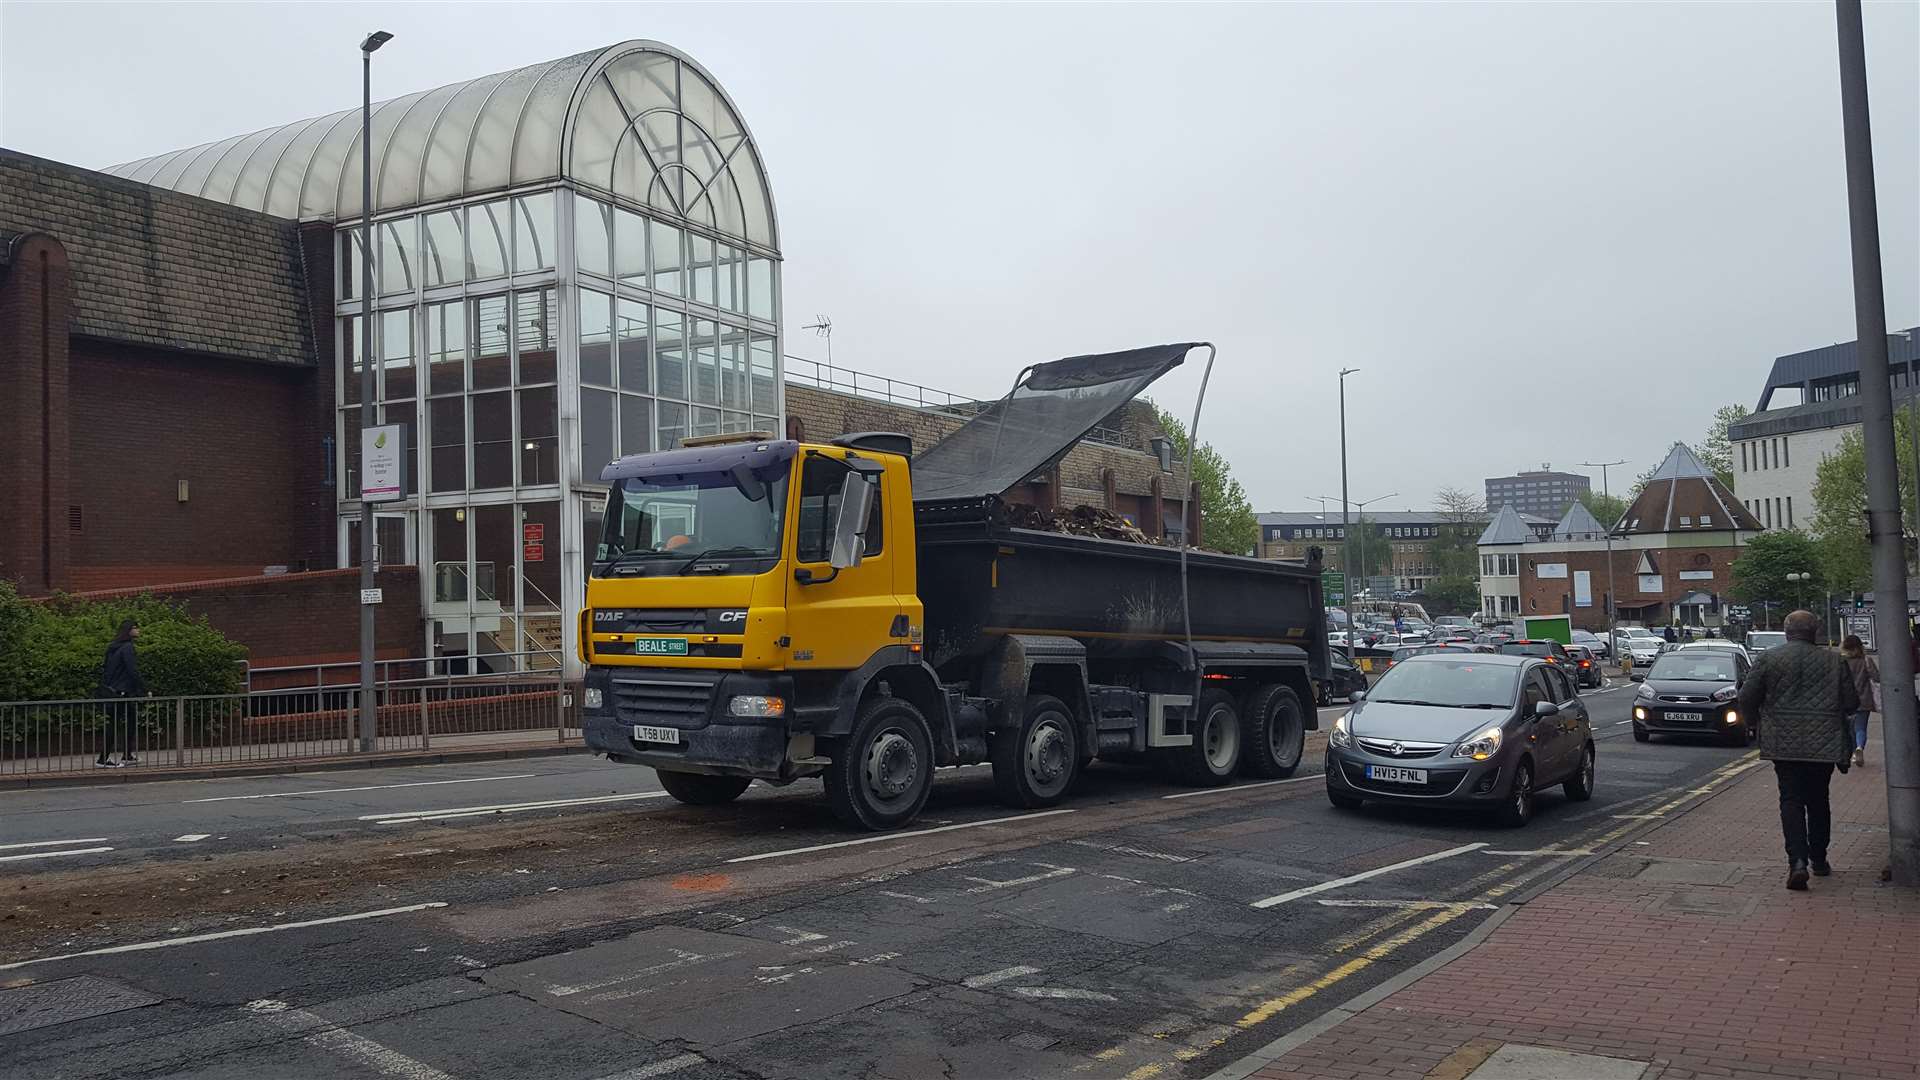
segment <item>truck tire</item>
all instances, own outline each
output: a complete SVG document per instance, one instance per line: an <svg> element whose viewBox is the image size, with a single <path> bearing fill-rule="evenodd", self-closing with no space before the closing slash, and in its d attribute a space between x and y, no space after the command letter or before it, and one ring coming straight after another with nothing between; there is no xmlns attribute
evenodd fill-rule
<svg viewBox="0 0 1920 1080"><path fill-rule="evenodd" d="M1269 779L1288 777L1294 774L1302 760L1305 731L1304 711L1295 692L1284 684L1268 684L1256 688L1247 698L1242 723L1242 771L1251 776Z"/></svg>
<svg viewBox="0 0 1920 1080"><path fill-rule="evenodd" d="M1029 695L1023 720L1017 727L995 731L989 748L997 797L1007 806L1026 808L1051 806L1059 802L1072 786L1081 765L1075 720L1065 705L1055 697L1044 695Z"/></svg>
<svg viewBox="0 0 1920 1080"><path fill-rule="evenodd" d="M663 787L671 797L684 804L696 806L719 805L733 801L751 785L751 778L688 773L665 770L655 770Z"/></svg>
<svg viewBox="0 0 1920 1080"><path fill-rule="evenodd" d="M1167 749L1169 765L1176 779L1190 785L1204 787L1220 786L1229 783L1239 768L1242 755L1241 721L1232 696L1223 690L1211 689L1203 692L1200 699L1199 720L1191 729L1193 736L1190 746Z"/></svg>
<svg viewBox="0 0 1920 1080"><path fill-rule="evenodd" d="M832 747L832 761L824 773L826 791L834 814L848 826L870 831L888 830L907 823L919 813L931 790L934 762L929 728L921 712L907 700L884 696L870 699L860 707L851 734Z"/></svg>

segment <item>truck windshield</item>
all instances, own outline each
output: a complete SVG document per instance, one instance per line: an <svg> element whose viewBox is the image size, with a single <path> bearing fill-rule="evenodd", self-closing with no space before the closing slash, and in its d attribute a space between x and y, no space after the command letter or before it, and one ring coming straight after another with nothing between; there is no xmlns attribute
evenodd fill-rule
<svg viewBox="0 0 1920 1080"><path fill-rule="evenodd" d="M609 495L603 533L595 557L594 576L656 575L695 572L723 574L762 573L779 557L786 499L788 469L783 465L775 476L742 486L731 474L675 475L661 478L629 477L616 482Z"/></svg>

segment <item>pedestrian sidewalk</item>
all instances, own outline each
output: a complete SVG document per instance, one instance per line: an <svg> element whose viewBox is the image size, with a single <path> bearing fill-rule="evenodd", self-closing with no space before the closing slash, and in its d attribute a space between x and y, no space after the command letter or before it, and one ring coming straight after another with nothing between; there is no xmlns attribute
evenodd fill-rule
<svg viewBox="0 0 1920 1080"><path fill-rule="evenodd" d="M1833 778L1833 877L1813 879L1809 893L1788 892L1773 770L1766 764L1747 770L1721 791L1519 907L1479 945L1251 1073L1258 1080L1382 1077L1397 1080L1536 1080L1555 1076L1588 1080L1681 1080L1698 1077L1912 1078L1920 1075L1920 895L1878 882L1887 854L1885 788L1876 738L1866 766Z"/></svg>

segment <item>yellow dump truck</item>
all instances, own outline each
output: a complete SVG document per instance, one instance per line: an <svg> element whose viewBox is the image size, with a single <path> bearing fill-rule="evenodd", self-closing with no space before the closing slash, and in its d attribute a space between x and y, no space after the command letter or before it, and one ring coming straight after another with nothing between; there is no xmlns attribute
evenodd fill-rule
<svg viewBox="0 0 1920 1080"><path fill-rule="evenodd" d="M626 457L605 467L610 496L580 623L586 741L615 761L652 766L673 798L695 805L729 802L756 780L776 784L818 776L838 817L856 828L884 829L910 822L927 799L935 767L991 761L998 796L1015 807L1049 806L1067 795L1079 770L1096 757L1154 761L1189 784L1223 784L1238 773L1284 777L1298 768L1316 680L1328 676L1318 559L1289 563L1010 527L1000 494L1047 466L1196 345L1183 344L1057 361L1026 368L1011 393L918 457L904 435L868 432L813 445L753 433L688 440L680 449Z"/></svg>

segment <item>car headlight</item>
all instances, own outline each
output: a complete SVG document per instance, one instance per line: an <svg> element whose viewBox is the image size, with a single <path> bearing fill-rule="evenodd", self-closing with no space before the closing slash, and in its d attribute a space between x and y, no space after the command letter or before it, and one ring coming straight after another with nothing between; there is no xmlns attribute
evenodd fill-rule
<svg viewBox="0 0 1920 1080"><path fill-rule="evenodd" d="M1349 747L1352 743L1350 727L1350 719L1351 713L1346 713L1337 718L1329 734L1329 745L1339 748Z"/></svg>
<svg viewBox="0 0 1920 1080"><path fill-rule="evenodd" d="M768 718L785 716L786 706L784 699L773 696L762 696L742 695L732 697L728 708L729 714L736 717L749 717Z"/></svg>
<svg viewBox="0 0 1920 1080"><path fill-rule="evenodd" d="M600 709L603 705L603 690L598 687L586 687L583 696L584 707L588 709Z"/></svg>
<svg viewBox="0 0 1920 1080"><path fill-rule="evenodd" d="M1728 686L1714 692L1711 696L1711 700L1717 702L1723 702L1732 701L1736 699L1738 695L1738 688L1734 686Z"/></svg>
<svg viewBox="0 0 1920 1080"><path fill-rule="evenodd" d="M1640 685L1635 695L1635 699L1653 700L1656 695L1651 685L1643 682Z"/></svg>
<svg viewBox="0 0 1920 1080"><path fill-rule="evenodd" d="M1457 744L1452 756L1457 757L1469 757L1477 761L1487 760L1497 752L1502 743L1502 730L1498 727L1491 727Z"/></svg>

